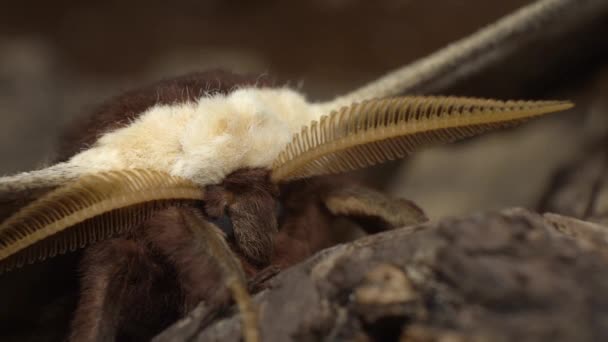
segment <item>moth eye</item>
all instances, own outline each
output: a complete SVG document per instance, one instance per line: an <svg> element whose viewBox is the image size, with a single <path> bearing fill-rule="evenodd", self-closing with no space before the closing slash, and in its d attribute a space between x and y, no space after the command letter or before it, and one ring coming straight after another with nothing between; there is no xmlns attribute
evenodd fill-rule
<svg viewBox="0 0 608 342"><path fill-rule="evenodd" d="M228 240L233 240L234 238L234 228L232 220L226 211L225 211L223 215L218 217L210 217L209 216L208 221L212 223L222 230L225 233Z"/></svg>

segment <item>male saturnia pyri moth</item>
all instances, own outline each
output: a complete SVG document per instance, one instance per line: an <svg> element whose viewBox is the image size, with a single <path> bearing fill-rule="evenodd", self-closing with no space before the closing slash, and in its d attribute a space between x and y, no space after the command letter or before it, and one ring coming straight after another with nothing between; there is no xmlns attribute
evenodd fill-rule
<svg viewBox="0 0 608 342"><path fill-rule="evenodd" d="M309 103L302 94L285 87L272 88L257 79L220 72L205 72L168 80L120 96L99 109L71 138L59 161L46 169L0 178L1 219L0 230L0 272L4 273L52 257L85 248L80 263L80 292L70 329L71 339L78 342L119 338L149 338L202 301L222 305L229 301L225 286L241 309L246 341L258 340L255 313L248 296L247 281L270 266L284 268L337 241L332 234L332 220L347 216L370 232L410 225L425 220L423 212L410 202L391 198L373 190L330 176L403 157L422 146L468 137L486 131L516 124L533 117L569 108L571 103L559 101L505 101L450 97L383 97L379 94L354 98L350 94L325 103Z"/></svg>
<svg viewBox="0 0 608 342"><path fill-rule="evenodd" d="M203 302L217 311L234 300L241 315L244 339L249 342L261 340L256 311L249 294L269 274L293 264L322 249L344 240L334 227L346 218L368 233L415 224L426 220L424 213L409 201L391 198L379 192L335 175L400 158L422 147L461 139L499 128L513 126L538 116L570 108L573 104L563 101L507 101L454 97L394 96L402 94L408 73L397 71L357 90L326 102L312 102L299 92L258 78L213 70L166 80L124 94L103 105L65 138L57 162L46 168L0 178L0 283L2 331L2 337L19 336L9 330L25 326L31 331L55 326L58 335L45 335L44 340L63 339L64 334L72 341L147 340ZM66 325L54 323L63 317L57 308L67 309ZM41 313L46 306L51 313Z"/></svg>

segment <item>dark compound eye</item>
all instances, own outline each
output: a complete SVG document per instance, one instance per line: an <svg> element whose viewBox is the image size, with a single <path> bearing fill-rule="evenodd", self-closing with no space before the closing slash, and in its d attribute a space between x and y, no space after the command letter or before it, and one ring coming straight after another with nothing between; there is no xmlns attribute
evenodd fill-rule
<svg viewBox="0 0 608 342"><path fill-rule="evenodd" d="M221 216L216 218L209 218L209 222L213 223L225 233L228 240L230 240L234 239L234 228L233 223L230 217L227 213L223 213L225 214Z"/></svg>

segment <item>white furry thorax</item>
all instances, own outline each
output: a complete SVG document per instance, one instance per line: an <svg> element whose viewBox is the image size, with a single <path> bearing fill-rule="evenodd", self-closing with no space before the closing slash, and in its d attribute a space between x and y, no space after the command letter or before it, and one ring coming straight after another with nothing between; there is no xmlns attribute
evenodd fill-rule
<svg viewBox="0 0 608 342"><path fill-rule="evenodd" d="M172 175L184 177L202 185L218 183L228 174L240 168L253 167L270 168L274 160L291 139L302 127L319 118L322 113L320 107L310 103L300 94L288 88L241 88L227 95L215 95L201 98L197 101L170 105L160 105L150 108L127 126L105 134L89 149L74 156L68 163L88 172L133 168L145 168L168 172Z"/></svg>

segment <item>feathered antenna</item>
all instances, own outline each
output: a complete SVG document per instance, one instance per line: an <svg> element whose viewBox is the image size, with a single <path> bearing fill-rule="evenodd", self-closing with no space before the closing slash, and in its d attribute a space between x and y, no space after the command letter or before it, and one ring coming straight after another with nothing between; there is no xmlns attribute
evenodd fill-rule
<svg viewBox="0 0 608 342"><path fill-rule="evenodd" d="M134 227L148 219L155 211L168 206L174 206L186 202L199 201L204 198L203 192L197 184L161 172L148 170L121 170L86 175L75 181L59 187L36 200L0 224L0 274L4 271L78 249L100 240L106 239Z"/></svg>
<svg viewBox="0 0 608 342"><path fill-rule="evenodd" d="M565 101L505 101L450 97L404 97L399 98L372 100L357 103L322 117L319 123L313 121L309 126L302 129L278 156L273 165L272 180L280 182L326 174L345 172L404 157L420 147L441 142L448 142L472 136L489 130L517 124L533 117L570 108L574 105Z"/></svg>

